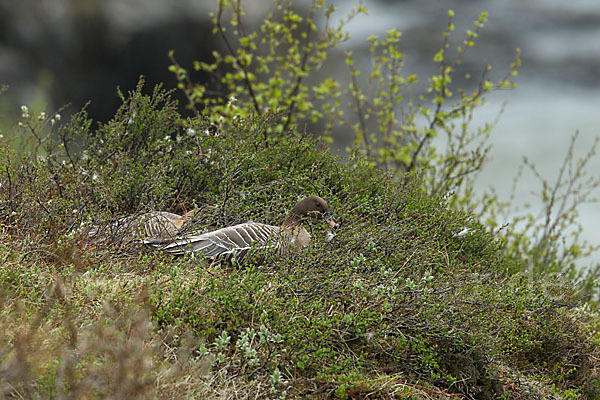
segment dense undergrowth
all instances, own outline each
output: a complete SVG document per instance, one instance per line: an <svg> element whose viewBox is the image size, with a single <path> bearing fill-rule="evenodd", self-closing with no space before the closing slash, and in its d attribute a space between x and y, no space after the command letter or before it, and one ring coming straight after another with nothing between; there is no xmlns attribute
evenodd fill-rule
<svg viewBox="0 0 600 400"><path fill-rule="evenodd" d="M312 137L291 132L277 134L268 127L278 123L278 114L234 119L232 124L219 126L197 119L182 120L168 94L159 88L144 96L142 84L124 99L112 122L96 127L83 111L57 131L58 141L46 140L20 156L8 139L2 139L2 169L0 177L0 263L0 394L7 398L447 398L486 399L599 398L597 317L561 282L528 277L519 261L506 256L501 243L471 216L448 208L443 198L427 195L418 179L395 179L359 159L341 162ZM341 226L333 242L324 242L325 226L312 225L314 241L308 250L259 265L232 268L191 257L174 258L130 243L90 243L85 226L149 210L183 212L196 207L213 206L193 221L193 230L207 225L222 226L250 220L279 224L296 201L311 193L326 198ZM34 125L21 132L37 137Z"/></svg>

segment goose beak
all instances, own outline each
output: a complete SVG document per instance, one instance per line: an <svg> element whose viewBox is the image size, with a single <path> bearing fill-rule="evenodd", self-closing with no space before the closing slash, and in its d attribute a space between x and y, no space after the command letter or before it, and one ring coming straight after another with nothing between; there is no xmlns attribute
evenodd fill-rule
<svg viewBox="0 0 600 400"><path fill-rule="evenodd" d="M332 215L328 212L324 216L328 224L331 228L337 229L339 226L333 219Z"/></svg>
<svg viewBox="0 0 600 400"><path fill-rule="evenodd" d="M326 212L328 213L325 213L324 217L327 222L328 226L333 229L336 229L340 226L333 219L331 212ZM328 230L326 237L326 241L328 242L332 241L336 234L333 230Z"/></svg>

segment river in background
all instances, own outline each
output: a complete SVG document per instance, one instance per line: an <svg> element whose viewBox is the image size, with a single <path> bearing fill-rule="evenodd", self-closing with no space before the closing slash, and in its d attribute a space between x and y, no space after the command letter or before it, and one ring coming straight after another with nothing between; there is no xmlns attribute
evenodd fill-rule
<svg viewBox="0 0 600 400"><path fill-rule="evenodd" d="M443 2L408 0L367 2L369 18L356 18L348 28L356 39L375 34L382 36L386 30L395 28L402 31L407 72L416 72L422 78L431 72L433 55L439 48L449 9L455 12L455 39L462 40L465 29L472 29L472 23L482 10L488 12L488 22L479 37L473 53L465 60L475 71L488 63L503 74L514 57L516 47L521 49L523 65L519 72L516 89L493 93L487 97L488 104L475 111L474 126L494 121L503 110L491 136L492 149L490 163L486 166L476 182L477 191L482 194L492 185L502 200L510 199L513 180L525 155L551 184L555 182L572 136L577 130L580 134L575 149L576 156L582 156L590 149L596 136L600 135L600 2L593 0L582 0L567 2L556 0L520 0L488 1L447 0ZM584 229L582 238L592 244L600 244L600 204L583 204L578 208L580 220ZM541 191L541 184L532 173L525 173L517 187L514 205L521 208L527 204L531 204L531 210L541 210L541 205L531 193ZM598 177L600 166L600 154L589 163L587 170L590 175ZM600 262L600 254L580 262L581 268ZM342 1L339 7L348 8Z"/></svg>
<svg viewBox="0 0 600 400"><path fill-rule="evenodd" d="M359 16L347 26L353 39L343 47L352 49L361 69L369 64L368 49L365 38L373 33L382 36L388 28L401 30L406 73L417 73L423 80L434 71L433 56L439 48L449 9L454 10L456 30L452 40L457 44L482 10L489 13L488 22L463 65L475 74L487 64L493 65L492 78L503 76L514 57L516 48L521 48L523 63L514 90L499 92L488 96L488 104L475 112L475 126L494 121L503 106L504 111L493 131L491 161L476 182L481 193L493 185L502 199L508 199L512 182L523 156L527 156L552 183L555 179L572 134L579 130L578 154L584 154L600 131L600 0L495 0L452 0L436 1L414 0L367 0L368 16ZM163 81L168 88L175 85L174 79L168 70L167 50L174 49L182 66L190 66L193 59L208 59L206 55L220 44L212 38L207 13L214 3L200 0L180 0L173 2L162 0L19 0L0 0L0 82L11 84L11 91L3 95L0 109L18 111L20 104L41 103L54 111L70 101L75 111L90 99L94 100L87 110L97 120L106 121L120 104L114 88L132 89L141 73L146 76L148 86ZM584 240L600 245L600 206L584 205L579 208ZM538 207L529 193L540 187L531 174L525 174L514 201L517 205L529 202ZM248 19L259 18L269 10L271 2L266 0L246 0ZM353 1L335 0L341 15L348 11ZM600 158L596 158L587 170L594 175L600 170ZM353 139L346 136L335 139L342 149ZM596 256L581 265L600 262L600 256ZM294 0L294 4L307 5L309 0Z"/></svg>

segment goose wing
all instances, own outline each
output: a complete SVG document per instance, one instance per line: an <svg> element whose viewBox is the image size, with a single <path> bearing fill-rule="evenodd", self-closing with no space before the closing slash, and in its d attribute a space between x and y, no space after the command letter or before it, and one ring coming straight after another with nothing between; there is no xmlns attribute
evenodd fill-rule
<svg viewBox="0 0 600 400"><path fill-rule="evenodd" d="M92 238L98 236L116 237L125 238L132 240L143 238L162 241L174 238L186 221L182 216L167 212L154 211L138 215L133 215L120 218L108 224L100 225L93 225L88 232L88 236Z"/></svg>
<svg viewBox="0 0 600 400"><path fill-rule="evenodd" d="M189 253L198 253L202 254L207 258L213 259L221 257L230 258L237 258L242 256L251 249L270 248L278 248L280 239L281 231L280 227L258 223L251 222L237 225L198 235L179 238L168 244L163 246L153 246L171 254L178 255ZM150 241L148 244L153 245Z"/></svg>
<svg viewBox="0 0 600 400"><path fill-rule="evenodd" d="M143 222L143 228L145 238L164 239L173 239L181 228L185 220L179 215L167 212L151 212L140 216L140 222Z"/></svg>

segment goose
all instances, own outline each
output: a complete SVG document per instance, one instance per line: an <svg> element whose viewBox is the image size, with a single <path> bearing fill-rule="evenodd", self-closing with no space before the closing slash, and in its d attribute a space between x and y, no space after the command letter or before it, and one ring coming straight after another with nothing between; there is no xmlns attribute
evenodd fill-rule
<svg viewBox="0 0 600 400"><path fill-rule="evenodd" d="M166 241L173 240L183 227L193 216L196 210L194 209L182 215L161 211L153 211L138 215L127 216L119 219L105 226L99 225L92 226L88 232L88 236L93 239L103 239L110 238L130 241L141 238L145 241L163 243Z"/></svg>
<svg viewBox="0 0 600 400"><path fill-rule="evenodd" d="M273 249L278 256L284 255L292 248L303 248L310 243L311 238L305 226L306 217L320 217L325 219L330 227L335 229L338 225L333 221L331 211L325 200L318 196L312 195L297 203L280 226L276 226L254 222L248 222L197 235L178 238L163 246L146 241L146 243L165 252L175 255L182 255L188 253L196 253L201 254L208 259L223 259L230 262L234 260L239 262L252 249Z"/></svg>

